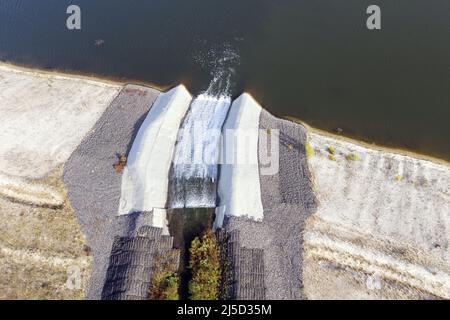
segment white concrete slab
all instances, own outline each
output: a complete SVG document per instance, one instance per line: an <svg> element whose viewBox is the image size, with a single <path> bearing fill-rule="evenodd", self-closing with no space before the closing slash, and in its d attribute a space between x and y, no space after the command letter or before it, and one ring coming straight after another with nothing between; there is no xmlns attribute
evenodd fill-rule
<svg viewBox="0 0 450 320"><path fill-rule="evenodd" d="M169 174L179 127L184 116L189 107L192 97L184 86L180 85L166 93L161 94L155 102L139 130L131 149L122 179L122 191L119 209L119 214L125 214L142 211L150 211L154 208L166 208Z"/></svg>
<svg viewBox="0 0 450 320"><path fill-rule="evenodd" d="M162 235L170 235L168 227L167 210L165 209L159 208L155 208L153 209L152 220L152 226L154 227L161 228L162 230Z"/></svg>
<svg viewBox="0 0 450 320"><path fill-rule="evenodd" d="M223 128L224 143L222 147L220 175L218 186L218 192L220 200L219 206L216 210L216 216L215 227L221 227L225 216L247 217L259 221L263 220L263 211L260 186L258 156L258 144L259 122L261 107L249 94L244 93L233 102Z"/></svg>

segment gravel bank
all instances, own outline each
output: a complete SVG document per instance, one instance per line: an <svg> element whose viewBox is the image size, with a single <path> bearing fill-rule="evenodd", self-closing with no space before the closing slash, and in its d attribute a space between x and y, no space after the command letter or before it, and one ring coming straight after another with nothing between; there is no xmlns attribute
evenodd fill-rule
<svg viewBox="0 0 450 320"><path fill-rule="evenodd" d="M258 248L264 250L264 266L266 293L266 299L299 299L304 298L302 291L303 232L305 221L316 209L316 200L312 189L311 178L306 159L305 145L306 139L306 131L304 127L298 124L276 118L263 109L260 118L260 129L280 129L280 159L278 175L260 175L261 190L264 212L264 218L262 222L257 222L242 218L231 217L226 219L224 227L228 231L239 230L241 245L249 249ZM259 149L264 148L264 144L259 140Z"/></svg>
<svg viewBox="0 0 450 320"><path fill-rule="evenodd" d="M72 206L76 212L82 231L86 236L94 257L90 287L87 295L88 299L100 299L112 246L115 235L130 236L141 225L147 225L151 219L150 214L134 214L121 217L117 217L121 190L121 174L114 171L113 164L117 163L119 155L128 153L139 128L149 110L159 94L157 90L140 86L126 85L97 122L88 135L70 157L65 166L63 178L68 190L68 196Z"/></svg>

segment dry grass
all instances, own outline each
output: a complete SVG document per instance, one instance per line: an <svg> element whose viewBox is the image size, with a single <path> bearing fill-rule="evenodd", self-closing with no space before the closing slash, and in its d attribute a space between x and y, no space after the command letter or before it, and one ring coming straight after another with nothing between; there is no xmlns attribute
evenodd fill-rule
<svg viewBox="0 0 450 320"><path fill-rule="evenodd" d="M73 210L67 200L61 208L53 209L18 203L0 197L0 299L79 299L84 297L88 278L90 273L91 258L86 247L85 239L81 232ZM60 168L47 179L48 183L57 188L65 195L63 184L58 177L62 174ZM79 288L70 289L65 285L69 275L74 275L73 270L80 273Z"/></svg>

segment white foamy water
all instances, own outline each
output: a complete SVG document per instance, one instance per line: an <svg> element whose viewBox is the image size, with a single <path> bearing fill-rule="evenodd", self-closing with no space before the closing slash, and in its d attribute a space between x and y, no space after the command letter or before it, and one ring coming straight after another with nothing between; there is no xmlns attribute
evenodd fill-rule
<svg viewBox="0 0 450 320"><path fill-rule="evenodd" d="M211 47L207 52L200 52L193 58L202 68L206 67L211 70L211 81L207 89L194 99L179 131L177 144L175 149L170 183L169 208L195 208L216 207L218 165L220 150L220 139L222 128L228 113L231 103L230 95L235 68L239 63L239 53L227 43Z"/></svg>
<svg viewBox="0 0 450 320"><path fill-rule="evenodd" d="M177 145L175 151L172 177L171 182L171 208L196 207L215 207L216 203L216 185L218 170L219 149L221 130L231 104L231 97L223 96L216 97L205 93L195 98L179 132Z"/></svg>
<svg viewBox="0 0 450 320"><path fill-rule="evenodd" d="M217 175L217 170L218 146L222 126L226 117L231 101L229 97L215 97L204 94L200 94L192 103L189 112L179 133L178 141L174 157L175 173L175 178L210 178L215 180Z"/></svg>

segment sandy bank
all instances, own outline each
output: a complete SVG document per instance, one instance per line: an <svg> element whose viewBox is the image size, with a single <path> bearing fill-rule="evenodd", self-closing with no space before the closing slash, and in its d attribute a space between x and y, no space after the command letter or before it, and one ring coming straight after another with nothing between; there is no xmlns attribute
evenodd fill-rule
<svg viewBox="0 0 450 320"><path fill-rule="evenodd" d="M63 165L109 104L119 91L120 86L95 80L31 70L0 64L0 214L1 218L0 229L1 233L0 242L0 298L53 299L65 299L84 298L90 271L91 258L71 205L67 200L66 190L61 178ZM72 283L66 283L74 275L77 279Z"/></svg>
<svg viewBox="0 0 450 320"><path fill-rule="evenodd" d="M62 169L58 168L46 181L48 187L56 190L63 203L57 207L49 207L37 206L33 203L20 203L12 198L0 197L0 299L84 299L88 282L91 271L91 258L86 246L86 240L81 231L76 216L66 198L64 186L60 179Z"/></svg>
<svg viewBox="0 0 450 320"><path fill-rule="evenodd" d="M0 111L1 115L0 144L0 192L5 196L27 202L52 206L61 204L60 197L56 191L45 186L45 177L56 168L64 163L119 91L119 86L96 81L64 76L55 74L38 73L4 65L0 65Z"/></svg>
<svg viewBox="0 0 450 320"><path fill-rule="evenodd" d="M364 145L312 132L309 136L309 142L315 154L309 157L309 164L313 174L315 189L319 202L318 210L309 223L306 236L306 249L309 265L305 268L306 288L312 298L327 298L331 291L337 297L348 298L365 297L388 298L415 298L430 295L445 298L450 298L449 266L450 252L450 171L447 165L383 150L374 149ZM349 277L349 272L358 272L361 278L359 289L354 289L354 295L338 289L343 286L358 287ZM332 281L326 285L317 280L319 274L324 277L324 273L335 279L340 272L340 282ZM372 280L366 277L378 278L376 289L367 289ZM369 294L357 296L367 290Z"/></svg>
<svg viewBox="0 0 450 320"><path fill-rule="evenodd" d="M0 66L18 71L24 72L38 76L48 76L52 77L59 76L65 78L79 79L80 80L87 81L100 82L108 85L119 86L124 86L127 84L133 84L151 88L160 91L165 91L169 90L172 86L162 86L149 82L144 81L137 79L133 79L127 78L126 81L112 77L109 77L96 74L91 74L91 75L71 70L67 70L49 69L47 70L41 69L32 65L22 65L5 61L0 61Z"/></svg>

